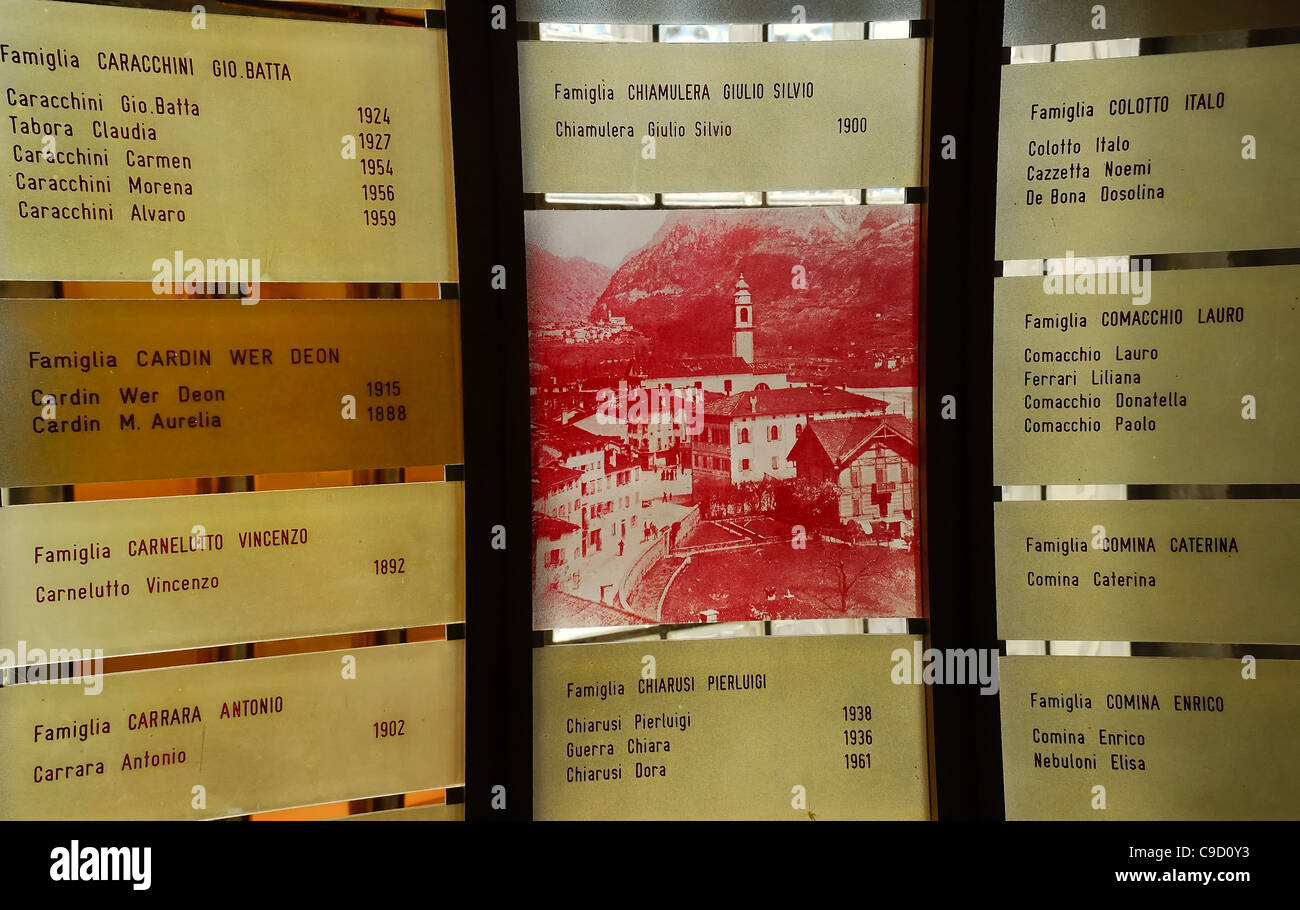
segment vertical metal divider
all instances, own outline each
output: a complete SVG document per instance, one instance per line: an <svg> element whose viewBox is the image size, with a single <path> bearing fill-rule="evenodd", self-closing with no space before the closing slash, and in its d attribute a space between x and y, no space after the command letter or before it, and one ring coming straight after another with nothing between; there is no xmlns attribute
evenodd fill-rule
<svg viewBox="0 0 1300 910"><path fill-rule="evenodd" d="M991 380L993 239L1002 17L1002 3L932 0L927 80L928 120L925 148L926 191L922 217L921 332L923 364L918 411L925 454L921 488L926 517L923 576L926 580L930 647L941 649L998 649L994 592L991 486L992 466ZM973 685L930 686L933 817L942 820L1002 819L1003 807L999 701Z"/></svg>
<svg viewBox="0 0 1300 910"><path fill-rule="evenodd" d="M505 2L506 28L493 28L493 5L461 2L446 4L458 241L466 500L466 820L529 820L532 814L532 686L530 472L528 404L528 352L516 24L514 2Z"/></svg>

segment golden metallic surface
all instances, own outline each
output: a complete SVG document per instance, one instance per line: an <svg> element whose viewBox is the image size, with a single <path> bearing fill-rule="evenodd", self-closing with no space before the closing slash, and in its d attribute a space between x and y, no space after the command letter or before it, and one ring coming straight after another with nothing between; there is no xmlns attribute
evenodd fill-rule
<svg viewBox="0 0 1300 910"><path fill-rule="evenodd" d="M911 655L920 638L900 635L854 635L551 646L534 651L534 813L538 819L924 819L930 817L924 693L920 685L895 685L891 680L895 648ZM654 679L644 677L653 663ZM848 767L859 755L861 767Z"/></svg>
<svg viewBox="0 0 1300 910"><path fill-rule="evenodd" d="M995 514L998 635L1003 639L1300 643L1300 613L1294 609L1294 592L1300 585L1300 569L1293 557L1295 540L1300 539L1300 502L1285 500L1144 500L1140 501L1057 501L996 503Z"/></svg>
<svg viewBox="0 0 1300 910"><path fill-rule="evenodd" d="M329 301L265 300L253 307L231 300L60 301L0 301L0 389L4 389L4 431L0 438L0 486L206 476L460 463L462 456L458 302L405 300Z"/></svg>
<svg viewBox="0 0 1300 910"><path fill-rule="evenodd" d="M8 170L25 175L0 184L0 280L155 280L157 263L182 250L186 257L258 260L261 281L452 282L457 277L446 38L445 30L229 16L210 11L199 29L191 13L89 5L5 0L5 40L13 54L44 52L44 65L4 65L19 96L4 111L14 117ZM52 137L54 162L45 161L46 136ZM63 178L53 189L30 178ZM13 160L11 145L35 160ZM346 158L348 136L356 141L356 153ZM367 210L396 213L374 217L366 224ZM55 214L31 205L66 209Z"/></svg>
<svg viewBox="0 0 1300 910"><path fill-rule="evenodd" d="M318 489L45 504L0 509L0 642L27 641L31 646L100 648L108 656L276 639L445 624L465 620L463 483L413 483Z"/></svg>
<svg viewBox="0 0 1300 910"><path fill-rule="evenodd" d="M403 644L112 674L102 678L102 691L95 695L79 682L32 683L0 689L0 746L7 757L0 795L0 818L13 819L194 819L226 817L283 808L460 785L464 783L464 642Z"/></svg>
<svg viewBox="0 0 1300 910"><path fill-rule="evenodd" d="M917 186L920 182L923 39L808 43L664 44L578 44L529 41L519 45L524 187L525 192L700 192ZM556 135L569 124L624 127L620 136L562 138ZM629 89L667 85L681 100L629 100ZM604 100L563 99L564 90L604 90ZM643 141L655 124L654 158L647 157ZM728 90L762 97L726 99ZM857 118L841 130L839 118Z"/></svg>
<svg viewBox="0 0 1300 910"><path fill-rule="evenodd" d="M1044 277L998 278L994 293L994 484L1191 483L1290 483L1298 481L1295 448L1300 439L1300 422L1289 396L1299 377L1293 353L1300 344L1300 309L1295 305L1300 266L1147 272L1150 301L1135 304L1132 294L1046 294ZM1043 424L1068 424L1073 430L1041 430Z"/></svg>
<svg viewBox="0 0 1300 910"><path fill-rule="evenodd" d="M1248 668L1238 659L1021 656L1001 658L1000 673L1006 816L1009 820L1220 820L1294 819L1300 810L1300 788L1294 774L1300 665L1287 660L1261 660L1252 666L1256 678L1242 678ZM1053 742L1057 738L1082 737L1082 744Z"/></svg>
<svg viewBox="0 0 1300 910"><path fill-rule="evenodd" d="M1076 255L1091 256L1269 249L1300 246L1300 190L1291 166L1300 148L1300 123L1293 98L1275 87L1300 83L1300 46L1289 45L1137 57L1002 66L995 258L1009 260ZM1052 203L1053 193L1082 193L1082 201ZM1250 136L1253 158L1244 157ZM1029 205L1031 192L1042 198Z"/></svg>

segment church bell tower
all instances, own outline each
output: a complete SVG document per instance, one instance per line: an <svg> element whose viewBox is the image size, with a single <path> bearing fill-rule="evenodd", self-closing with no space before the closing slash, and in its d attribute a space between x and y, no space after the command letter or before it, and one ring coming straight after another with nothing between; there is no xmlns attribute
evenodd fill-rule
<svg viewBox="0 0 1300 910"><path fill-rule="evenodd" d="M742 273L736 283L733 298L734 320L732 346L732 355L743 360L752 367L754 360L753 321L753 309L748 285L745 280Z"/></svg>

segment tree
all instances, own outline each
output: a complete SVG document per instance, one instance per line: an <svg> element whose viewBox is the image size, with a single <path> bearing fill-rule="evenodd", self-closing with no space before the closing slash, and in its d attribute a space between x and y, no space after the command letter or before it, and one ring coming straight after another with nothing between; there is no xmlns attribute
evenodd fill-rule
<svg viewBox="0 0 1300 910"><path fill-rule="evenodd" d="M854 572L849 569L842 558L833 558L826 561L826 566L831 570L836 584L836 588L840 603L840 615L848 615L849 607L849 595L860 580L870 572L871 563L864 564L862 568Z"/></svg>
<svg viewBox="0 0 1300 910"><path fill-rule="evenodd" d="M820 527L839 528L839 487L831 481L812 481L805 478L796 478L782 482L775 488L773 496L777 512L790 522Z"/></svg>

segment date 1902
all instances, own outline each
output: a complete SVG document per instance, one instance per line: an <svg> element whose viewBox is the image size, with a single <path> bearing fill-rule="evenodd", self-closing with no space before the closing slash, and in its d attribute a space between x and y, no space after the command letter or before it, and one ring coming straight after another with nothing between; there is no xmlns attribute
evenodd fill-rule
<svg viewBox="0 0 1300 910"><path fill-rule="evenodd" d="M401 736L405 735L404 729L405 719L396 719L374 722L372 723L375 738L380 739L384 739Z"/></svg>

